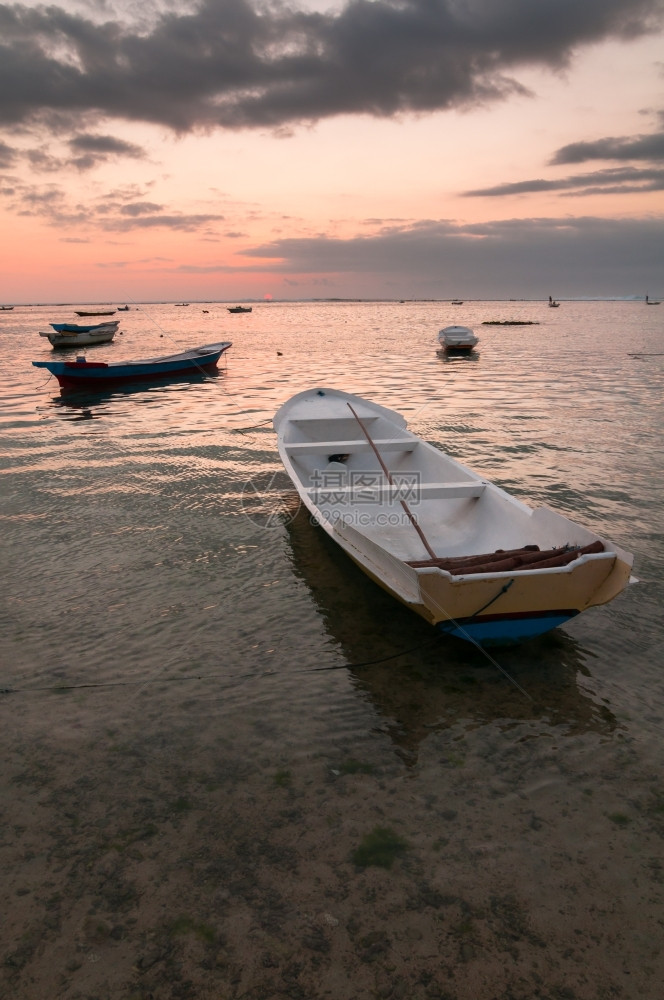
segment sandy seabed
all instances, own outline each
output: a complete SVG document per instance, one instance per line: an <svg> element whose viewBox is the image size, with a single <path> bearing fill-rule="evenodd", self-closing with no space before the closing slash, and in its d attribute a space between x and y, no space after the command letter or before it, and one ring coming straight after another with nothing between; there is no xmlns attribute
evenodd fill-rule
<svg viewBox="0 0 664 1000"><path fill-rule="evenodd" d="M543 736L526 720L502 726L434 729L419 743L416 763L407 763L382 736L366 742L363 759L339 754L276 751L281 734L262 729L259 708L232 732L214 723L213 699L203 683L195 690L79 690L2 694L2 910L0 995L11 1000L227 1000L391 998L395 1000L586 1000L659 998L664 980L662 906L664 807L661 779L626 733ZM389 842L383 856L362 855L358 864L357 849L380 830Z"/></svg>

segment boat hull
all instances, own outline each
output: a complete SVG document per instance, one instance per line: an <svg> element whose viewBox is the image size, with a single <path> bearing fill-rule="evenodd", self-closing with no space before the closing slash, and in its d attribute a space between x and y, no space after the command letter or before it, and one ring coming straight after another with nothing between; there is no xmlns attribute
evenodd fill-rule
<svg viewBox="0 0 664 1000"><path fill-rule="evenodd" d="M69 332L40 332L40 336L46 337L54 348L87 346L112 342L116 332L114 328L106 331L95 331L75 333Z"/></svg>
<svg viewBox="0 0 664 1000"><path fill-rule="evenodd" d="M329 532L357 565L376 583L411 610L446 634L483 646L514 644L543 634L563 624L589 607L608 603L629 584L632 559L604 553L582 557L573 564L550 571L542 570L461 576L457 577L435 570L420 572L416 579L406 580L409 568L378 566L371 550L360 552L354 530L347 525L336 524Z"/></svg>
<svg viewBox="0 0 664 1000"><path fill-rule="evenodd" d="M177 375L188 375L201 371L208 372L217 368L217 361L194 365L190 365L141 371L137 370L125 373L114 373L110 375L91 373L85 376L81 376L77 373L71 374L56 375L59 385L64 389L93 388L107 388L111 386L137 382L152 382L173 377Z"/></svg>
<svg viewBox="0 0 664 1000"><path fill-rule="evenodd" d="M629 583L633 558L616 545L548 508L531 509L408 431L401 415L336 390L324 389L296 395L274 417L282 460L304 503L319 524L372 580L441 631L482 646L517 642L543 634L589 608L612 601ZM365 420L379 455L375 454L359 428ZM393 478L402 476L412 484L400 492ZM379 452L392 469L388 479L381 470ZM355 421L350 405L357 409L361 421ZM412 520L415 512L420 538ZM408 498L407 511L400 498Z"/></svg>
<svg viewBox="0 0 664 1000"><path fill-rule="evenodd" d="M445 634L481 646L488 647L506 645L514 645L541 635L564 624L580 613L578 609L532 610L500 614L487 614L458 618L450 617L443 620L425 603L413 603L404 599L402 594L385 583L346 550L355 563L376 583L384 590Z"/></svg>
<svg viewBox="0 0 664 1000"><path fill-rule="evenodd" d="M441 623L437 627L445 634L486 647L517 644L544 634L564 624L580 612L574 611L567 612L553 611L546 613L527 614L511 616L489 616L477 620L473 619Z"/></svg>

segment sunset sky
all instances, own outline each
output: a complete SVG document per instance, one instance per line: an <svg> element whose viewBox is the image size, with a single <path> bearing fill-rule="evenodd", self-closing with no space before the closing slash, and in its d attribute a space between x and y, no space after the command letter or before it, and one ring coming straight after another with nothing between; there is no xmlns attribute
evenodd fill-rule
<svg viewBox="0 0 664 1000"><path fill-rule="evenodd" d="M664 295L664 0L287 0L281 4L251 0L69 0L65 2L0 4L0 303L171 301L324 298L481 298Z"/></svg>

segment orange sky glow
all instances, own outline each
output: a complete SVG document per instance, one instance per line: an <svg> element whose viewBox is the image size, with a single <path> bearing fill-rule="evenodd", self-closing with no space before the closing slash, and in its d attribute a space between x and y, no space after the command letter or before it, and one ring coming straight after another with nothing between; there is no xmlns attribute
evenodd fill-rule
<svg viewBox="0 0 664 1000"><path fill-rule="evenodd" d="M307 90L288 67L254 104L240 87L224 90L227 51L222 45L215 64L220 82L187 98L177 113L165 106L159 72L123 104L122 53L108 46L118 78L105 96L87 99L98 69L92 55L79 51L68 90L55 102L49 76L76 42L61 35L58 47L29 18L1 32L6 62L21 92L20 54L25 45L40 45L44 55L42 96L38 72L32 98L0 101L0 303L278 299L342 297L377 298L522 297L664 294L663 259L664 170L663 33L660 0L605 0L615 17L593 36L584 24L551 47L533 45L524 26L522 48L504 41L500 9L506 18L524 9L525 0L440 1L440 10L466 9L487 22L460 58L454 79L440 78L437 52L423 36L422 53L401 50L399 36L393 40L395 66L405 65L400 82L388 67L356 65L339 47L337 27L359 5L332 4L316 50L335 45L334 58L312 67ZM140 43L158 46L183 35L184 24L157 4L150 24L140 26ZM204 24L226 25L223 3L191 4ZM505 46L504 65L477 67L488 42L497 50ZM344 56L358 76L351 88L330 70ZM415 0L397 6L417 26L427 5ZM408 60L421 67L430 58L431 84L414 83ZM397 5L377 1L370 5L377 29ZM51 9L87 20L86 5L62 3ZM174 61L170 69L183 77L180 92L189 85L187 66ZM289 27L276 13L273 27L289 44ZM542 6L562 15L570 5L547 0ZM255 72L276 71L273 54ZM445 59L446 34L440 33L440 60ZM35 4L17 5L20 12L43 10Z"/></svg>

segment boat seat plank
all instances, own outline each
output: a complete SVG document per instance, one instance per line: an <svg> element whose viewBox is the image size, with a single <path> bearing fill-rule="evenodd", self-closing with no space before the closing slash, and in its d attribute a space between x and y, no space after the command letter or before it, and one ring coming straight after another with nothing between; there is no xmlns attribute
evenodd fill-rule
<svg viewBox="0 0 664 1000"><path fill-rule="evenodd" d="M341 424L351 422L355 422L355 418L345 414L340 416L332 416L328 415L320 417L295 417L291 418L291 424L303 428L321 426L328 428L336 424ZM359 415L365 424L372 424L381 418L378 415L369 413L364 414L360 413Z"/></svg>
<svg viewBox="0 0 664 1000"><path fill-rule="evenodd" d="M363 438L344 441L326 441L322 442L310 441L284 443L285 450L291 455L304 454L351 454L372 451L371 446L367 440ZM374 443L379 450L396 452L401 451L413 451L419 443L416 438L399 437L401 438L391 438L375 439Z"/></svg>
<svg viewBox="0 0 664 1000"><path fill-rule="evenodd" d="M403 482L394 484L368 485L364 486L358 483L348 486L318 486L307 489L307 494L314 499L320 499L328 496L340 501L348 497L355 498L361 502L369 497L381 502L402 499L412 503L426 499L443 499L476 498L482 495L487 485L484 481L461 481L442 483L415 483Z"/></svg>

